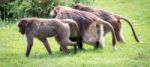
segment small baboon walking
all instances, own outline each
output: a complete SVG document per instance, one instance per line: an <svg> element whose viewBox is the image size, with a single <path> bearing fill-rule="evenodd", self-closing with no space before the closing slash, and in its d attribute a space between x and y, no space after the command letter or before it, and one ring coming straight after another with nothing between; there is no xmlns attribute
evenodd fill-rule
<svg viewBox="0 0 150 67"><path fill-rule="evenodd" d="M44 45L46 48L49 54L53 53L52 52L47 40L47 37L52 37L54 36L56 40L60 45L65 54L67 54L68 53L67 46L74 46L75 48L75 53L76 51L76 44L78 43L70 41L69 39L70 33L70 29L69 24L73 24L74 28L77 28L73 30L77 30L78 33L78 30L79 30L77 25L76 22L70 19L62 19L64 20L56 19L50 19L34 18L24 18L23 20L22 18L19 24L18 23L19 31L21 34L25 34L27 39L27 45L26 56L28 57L30 53L31 47L32 49L33 41L34 37L38 38ZM77 32L77 37L79 37L79 36Z"/></svg>

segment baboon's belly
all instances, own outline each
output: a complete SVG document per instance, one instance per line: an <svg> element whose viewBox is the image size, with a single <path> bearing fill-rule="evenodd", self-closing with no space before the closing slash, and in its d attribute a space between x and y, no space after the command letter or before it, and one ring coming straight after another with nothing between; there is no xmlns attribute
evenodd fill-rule
<svg viewBox="0 0 150 67"><path fill-rule="evenodd" d="M89 25L91 26L86 30L88 31L84 32L83 39L84 42L90 44L94 44L99 40L99 36L97 32L97 29L94 23L93 25Z"/></svg>
<svg viewBox="0 0 150 67"><path fill-rule="evenodd" d="M95 44L98 40L99 38L97 33L85 33L83 36L83 41L86 43L91 44Z"/></svg>

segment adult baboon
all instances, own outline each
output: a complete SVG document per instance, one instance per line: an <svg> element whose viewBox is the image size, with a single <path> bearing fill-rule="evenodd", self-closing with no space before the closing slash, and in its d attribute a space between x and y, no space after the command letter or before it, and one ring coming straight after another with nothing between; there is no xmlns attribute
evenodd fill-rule
<svg viewBox="0 0 150 67"><path fill-rule="evenodd" d="M47 40L47 37L51 37L54 36L57 42L60 44L61 48L64 52L66 54L68 53L67 48L67 46L74 46L75 50L76 53L76 44L78 43L70 41L69 39L70 31L69 25L70 23L73 27L74 26L75 29L73 30L79 30L78 26L76 22L70 19L62 19L64 20L56 19L50 19L34 18L24 18L23 20L22 18L19 24L18 23L19 31L21 34L25 34L27 39L27 45L26 56L28 57L30 53L31 47L32 49L33 41L34 37L38 38L41 42L42 40L42 42L46 48L49 54L53 53L52 52ZM79 37L78 33L77 32L77 37ZM75 31L78 32L80 31Z"/></svg>
<svg viewBox="0 0 150 67"><path fill-rule="evenodd" d="M79 27L80 31L80 35L82 38L80 44L78 44L79 48L82 49L82 40L87 43L92 44L96 46L97 43L99 45L97 46L103 48L104 44L103 31L103 24L108 26L111 30L112 31L113 43L113 47L115 46L116 42L116 38L113 27L107 22L99 18L95 15L91 13L83 11L76 10L68 7L62 6L57 6L50 12L52 13L50 13L52 17L60 19L72 19L76 21ZM75 39L71 37L70 37L71 40ZM101 29L96 29L99 28Z"/></svg>
<svg viewBox="0 0 150 67"><path fill-rule="evenodd" d="M118 15L112 14L103 10L91 8L85 5L81 4L77 4L73 6L73 8L78 10L85 11L92 13L96 15L102 19L110 23L113 27L114 28L117 40L121 42L125 42L122 35L121 30L121 20L120 22L121 19L125 21L129 24L131 28L136 41L139 42L139 40L131 23L129 22L131 21L129 21L125 18ZM111 29L107 29L109 28L105 25L104 26L104 34L108 33L110 30Z"/></svg>

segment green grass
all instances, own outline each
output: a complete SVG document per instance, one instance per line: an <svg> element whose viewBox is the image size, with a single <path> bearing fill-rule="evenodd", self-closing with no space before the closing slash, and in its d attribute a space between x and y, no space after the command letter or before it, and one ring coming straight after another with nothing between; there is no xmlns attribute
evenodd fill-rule
<svg viewBox="0 0 150 67"><path fill-rule="evenodd" d="M77 54L73 54L73 49L69 47L69 55L63 55L63 53L59 51L59 46L54 39L55 38L49 38L49 42L52 49L53 53L52 55L48 55L48 54L42 43L40 42L36 39L34 40L34 44L29 58L25 57L26 43L26 41L25 36L18 33L17 23L10 24L0 21L0 67L101 67L149 67L150 65L150 14L150 8L149 10L150 4L150 0L117 0L113 1L109 0L96 0L96 2L92 5L95 7L107 10L116 14L122 15L128 18L132 23L137 33L137 34L141 41L141 43L136 43L131 32L130 26L126 24L128 23L122 22L123 29L123 33L125 40L129 43L125 44L118 43L116 47L117 47L117 50L113 50L111 43L111 37L110 32L106 37L105 42L106 44L104 49L103 50L99 49L97 50L93 49L93 47L89 45L84 45L85 50L81 51L80 49Z"/></svg>

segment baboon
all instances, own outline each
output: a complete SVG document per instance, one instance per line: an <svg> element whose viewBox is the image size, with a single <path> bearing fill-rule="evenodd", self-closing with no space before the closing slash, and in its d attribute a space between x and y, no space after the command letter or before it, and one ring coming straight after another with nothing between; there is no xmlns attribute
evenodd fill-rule
<svg viewBox="0 0 150 67"><path fill-rule="evenodd" d="M78 24L80 31L80 38L81 36L80 40L81 39L79 44L78 45L78 46L81 50L83 47L82 40L86 43L91 44L95 46L97 45L98 47L103 48L104 46L103 30L103 24L108 26L110 29L112 33L113 41L112 40L113 44L113 48L115 46L116 42L116 38L113 27L107 22L101 19L95 15L91 13L83 11L76 10L68 7L62 6L58 6L54 7L50 13L53 18L64 19L73 19ZM74 38L70 37L70 40L74 40ZM101 28L99 29L96 28Z"/></svg>
<svg viewBox="0 0 150 67"><path fill-rule="evenodd" d="M115 31L115 36L116 34L117 41L122 42L126 43L125 42L125 40L123 38L121 31L121 19L127 22L130 26L133 33L134 37L137 42L139 42L139 40L132 25L130 21L125 18L121 16L110 13L103 10L97 9L92 8L82 4L78 3L79 4L75 4L73 7L73 9L81 10L82 11L86 11L94 14L100 18L110 23L113 27ZM108 28L105 24L104 27L104 35L110 31L110 29L108 29Z"/></svg>
<svg viewBox="0 0 150 67"><path fill-rule="evenodd" d="M52 37L54 36L56 40L60 45L61 49L63 50L64 54L67 54L68 53L67 48L67 46L74 46L75 51L76 53L76 47L77 43L75 42L73 42L69 40L70 30L69 24L72 24L70 25L74 26L75 29L73 30L79 30L78 26L76 22L70 19L61 19L63 20L57 19L50 19L34 18L25 18L21 19L18 25L19 29L19 31L23 36L25 33L27 40L27 45L26 56L28 57L30 53L31 47L32 49L33 41L34 37L35 37L41 41L43 43L47 50L50 55L52 52L47 40L47 37ZM77 32L77 34L77 39L79 36ZM80 31L75 31L78 32Z"/></svg>

